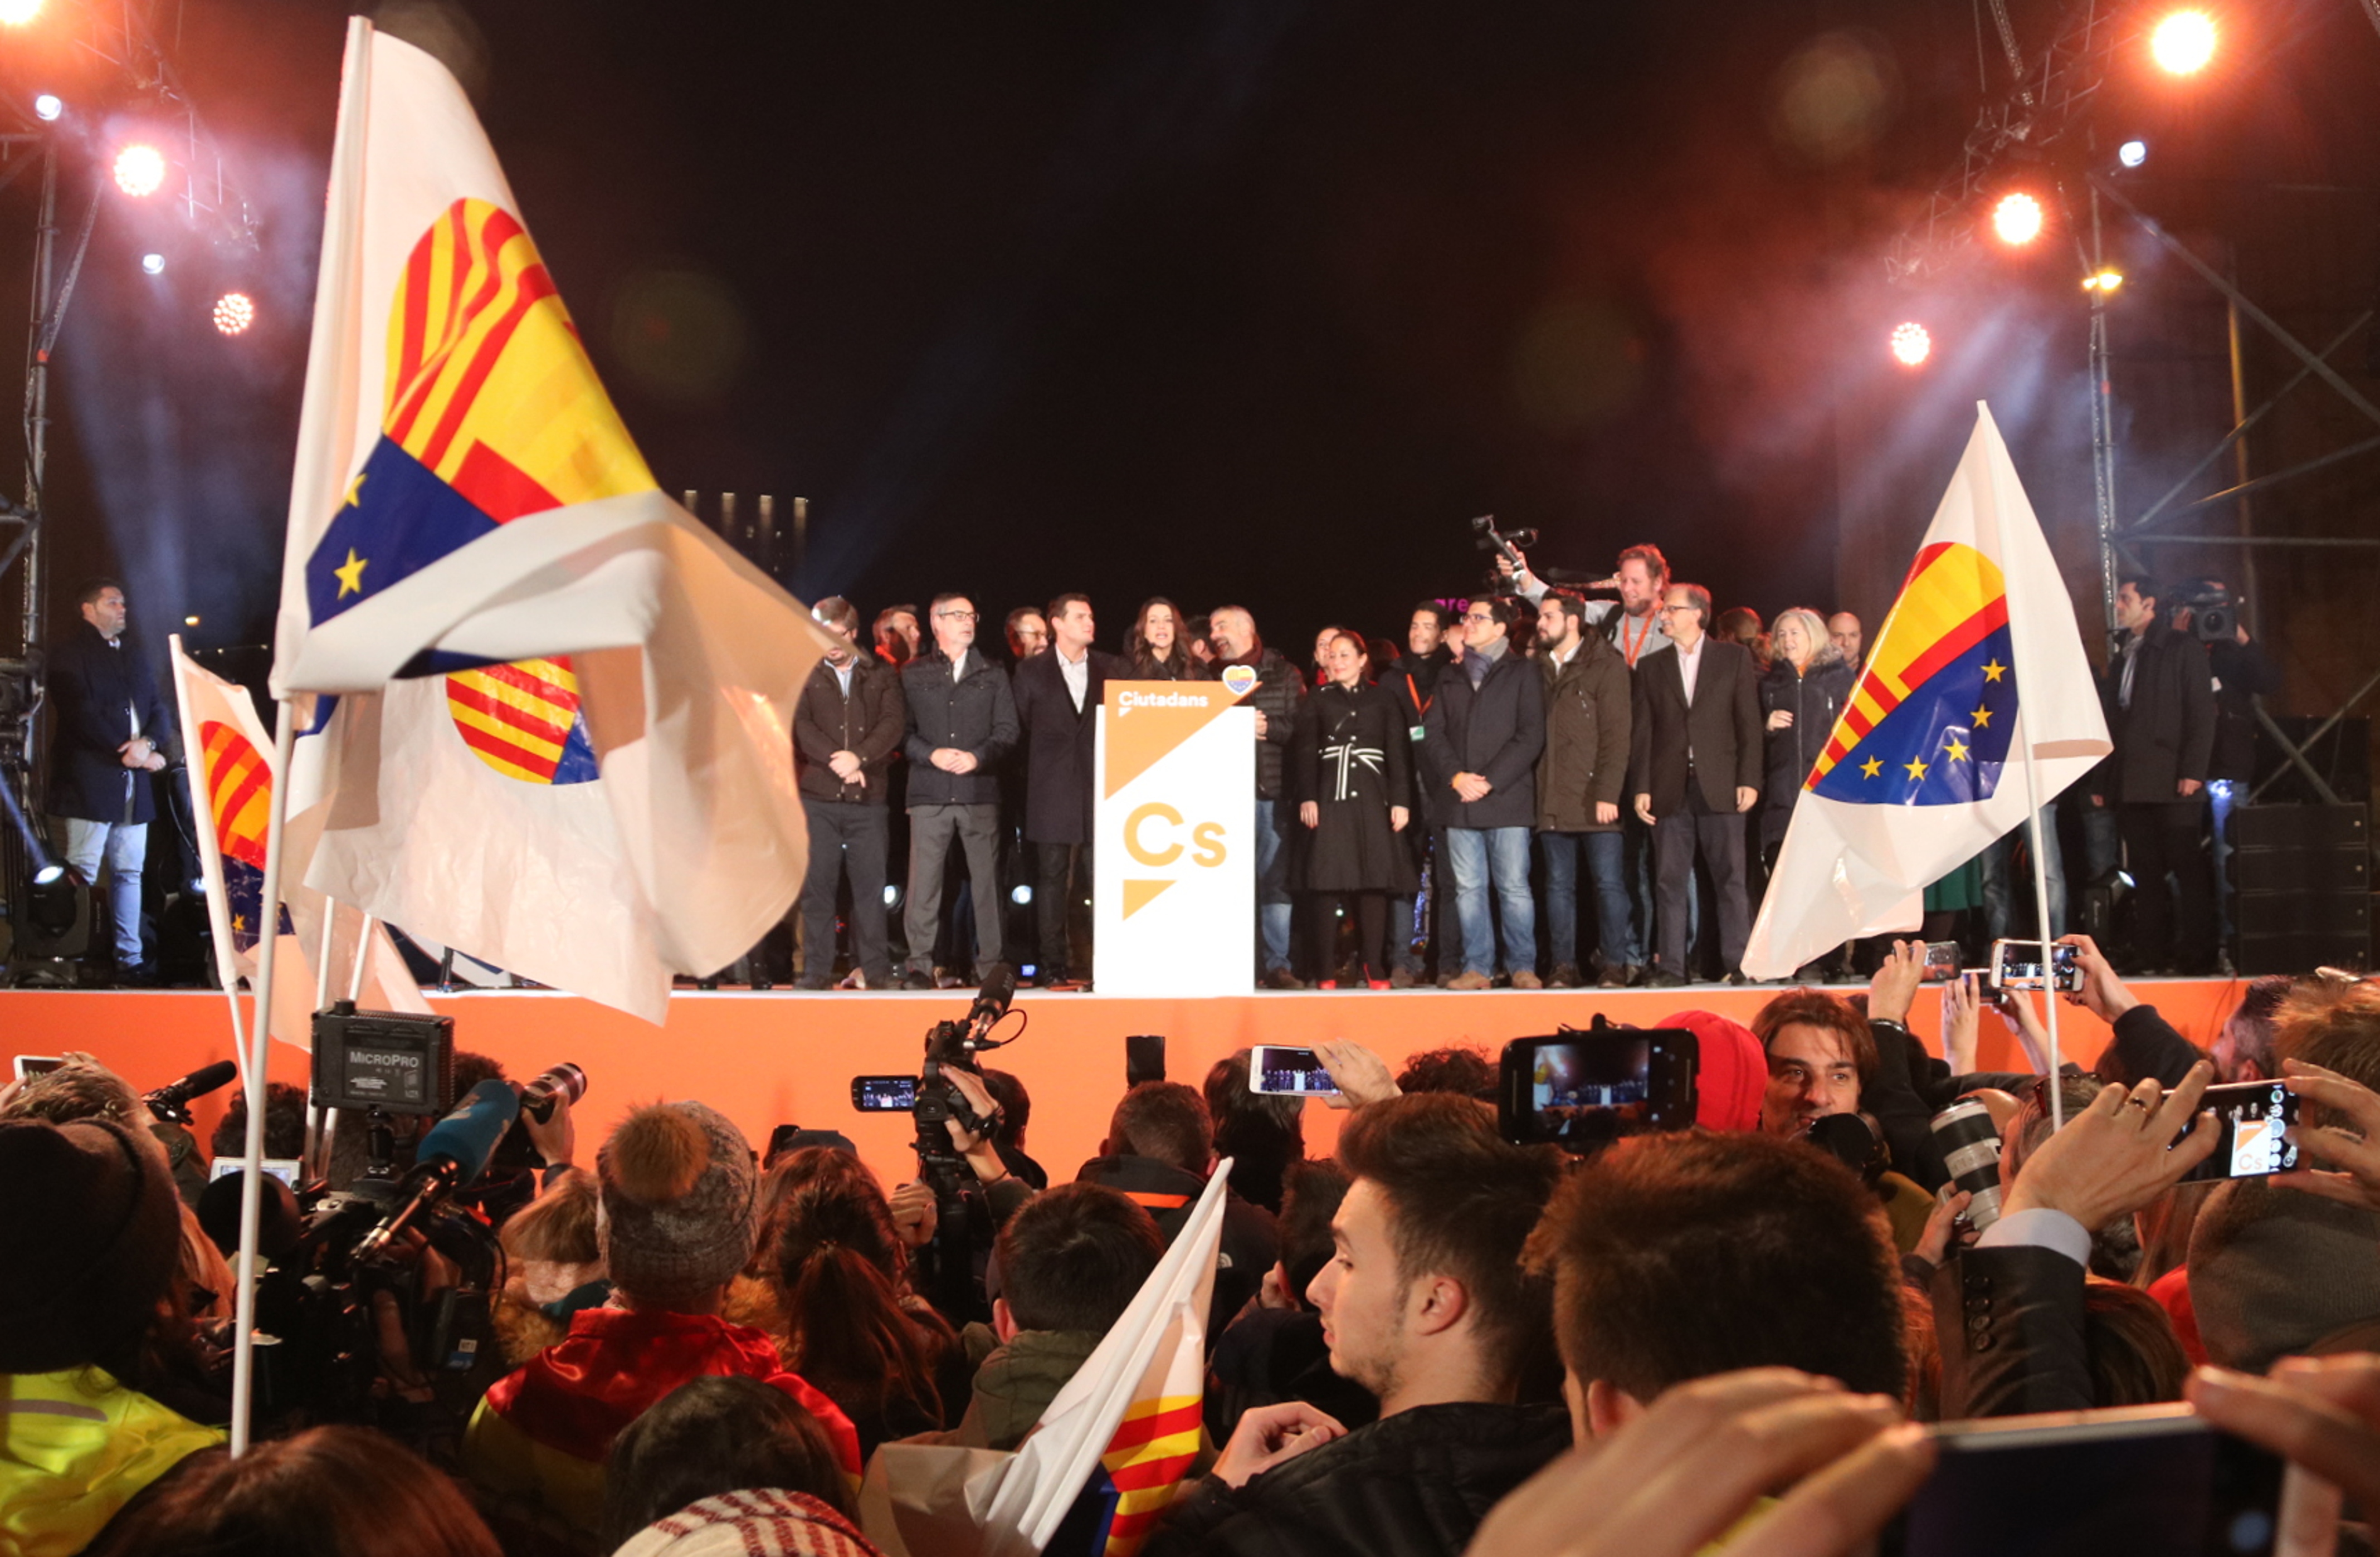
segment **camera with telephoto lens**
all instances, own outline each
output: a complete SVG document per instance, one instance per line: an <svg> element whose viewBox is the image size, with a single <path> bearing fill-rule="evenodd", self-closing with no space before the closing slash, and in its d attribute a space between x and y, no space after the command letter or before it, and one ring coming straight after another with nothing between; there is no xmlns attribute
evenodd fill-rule
<svg viewBox="0 0 2380 1557"><path fill-rule="evenodd" d="M589 1079L580 1065L563 1061L526 1083L515 1085L519 1097L519 1116L492 1156L489 1169L536 1169L545 1165L527 1132L530 1120L541 1125L550 1121L555 1109L565 1101L575 1106L585 1095Z"/></svg>
<svg viewBox="0 0 2380 1557"><path fill-rule="evenodd" d="M1934 1116L1930 1126L1941 1151L1952 1191L1968 1193L1972 1199L1962 1218L1980 1234L1999 1219L2002 1190L2000 1169L2001 1142L1998 1127L1982 1101L1971 1098L1961 1100Z"/></svg>

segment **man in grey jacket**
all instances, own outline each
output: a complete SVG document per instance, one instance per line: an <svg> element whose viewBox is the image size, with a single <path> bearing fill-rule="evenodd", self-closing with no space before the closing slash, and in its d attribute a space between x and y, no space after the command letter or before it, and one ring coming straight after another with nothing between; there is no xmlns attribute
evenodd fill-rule
<svg viewBox="0 0 2380 1557"><path fill-rule="evenodd" d="M906 809L910 820L911 853L905 925L908 942L906 988L933 988L933 946L941 915L945 864L954 838L965 850L978 939L975 975L979 981L1003 958L998 869L999 789L996 769L1018 743L1019 724L1007 673L973 647L978 615L969 597L950 592L934 598L929 614L935 649L902 668L906 723L905 751L910 764Z"/></svg>

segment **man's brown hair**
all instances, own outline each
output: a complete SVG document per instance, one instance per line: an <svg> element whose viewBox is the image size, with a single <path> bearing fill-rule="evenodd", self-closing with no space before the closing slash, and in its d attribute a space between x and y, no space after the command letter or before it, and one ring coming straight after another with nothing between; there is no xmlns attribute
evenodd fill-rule
<svg viewBox="0 0 2380 1557"><path fill-rule="evenodd" d="M1879 1060L1875 1037L1867 1023L1848 1002L1822 991L1799 987L1773 997L1757 1011L1749 1026L1767 1052L1777 1035L1786 1025L1799 1024L1828 1029L1840 1036L1857 1068L1864 1093L1874 1081Z"/></svg>
<svg viewBox="0 0 2380 1557"><path fill-rule="evenodd" d="M2380 1090L2380 985L2316 978L2304 982L2282 1003L2275 1017L2274 1052L2282 1060L2292 1059L2330 1069L2374 1090Z"/></svg>
<svg viewBox="0 0 2380 1557"><path fill-rule="evenodd" d="M1450 1093L1422 1093L1391 1099L1359 1109L1340 1136L1338 1159L1352 1175L1376 1184L1389 1202L1390 1234L1402 1284L1428 1274L1445 1274L1461 1283L1476 1314L1475 1325L1486 1364L1503 1381L1518 1379L1547 1333L1548 1293L1545 1283L1521 1268L1520 1255L1561 1173L1560 1154L1549 1148L1522 1148L1500 1139L1491 1106Z"/></svg>
<svg viewBox="0 0 2380 1557"><path fill-rule="evenodd" d="M1627 548L1620 553L1615 562L1615 572L1633 559L1644 564L1657 583L1666 583L1670 576L1670 565L1658 546L1648 543L1640 543Z"/></svg>
<svg viewBox="0 0 2380 1557"><path fill-rule="evenodd" d="M1901 1395L1908 1372L1899 1276L1892 1250L1873 1222L1876 1199L1841 1162L1806 1144L1756 1134L1681 1132L1623 1139L1571 1177L1528 1243L1528 1264L1553 1282L1555 1327L1564 1361L1582 1384L1600 1378L1646 1405L1674 1384L1745 1367L1783 1366L1840 1380L1853 1390Z"/></svg>
<svg viewBox="0 0 2380 1557"><path fill-rule="evenodd" d="M1134 1086L1118 1103L1108 1130L1108 1145L1112 1153L1150 1158L1203 1176L1208 1169L1213 1149L1214 1124L1205 1101L1196 1089L1179 1082L1149 1081Z"/></svg>

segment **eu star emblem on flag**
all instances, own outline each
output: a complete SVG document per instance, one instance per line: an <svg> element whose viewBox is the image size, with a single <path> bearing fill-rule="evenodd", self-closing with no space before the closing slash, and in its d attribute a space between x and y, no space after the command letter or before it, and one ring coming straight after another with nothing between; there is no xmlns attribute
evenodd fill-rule
<svg viewBox="0 0 2380 1557"><path fill-rule="evenodd" d="M2004 581L1999 567L1971 544L1941 541L1921 551L1895 610L1903 631L1884 636L1804 786L1824 797L1858 804L1923 806L1962 804L1992 797L2003 772L2019 703Z"/></svg>

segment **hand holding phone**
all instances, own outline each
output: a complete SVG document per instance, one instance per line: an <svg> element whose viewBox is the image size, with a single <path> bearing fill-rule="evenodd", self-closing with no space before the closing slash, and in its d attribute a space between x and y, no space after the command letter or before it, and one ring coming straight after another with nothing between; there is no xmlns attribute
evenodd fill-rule
<svg viewBox="0 0 2380 1557"><path fill-rule="evenodd" d="M1311 1096L1337 1097L1340 1089L1315 1049L1259 1044L1251 1049L1249 1090L1263 1095L1305 1097Z"/></svg>

